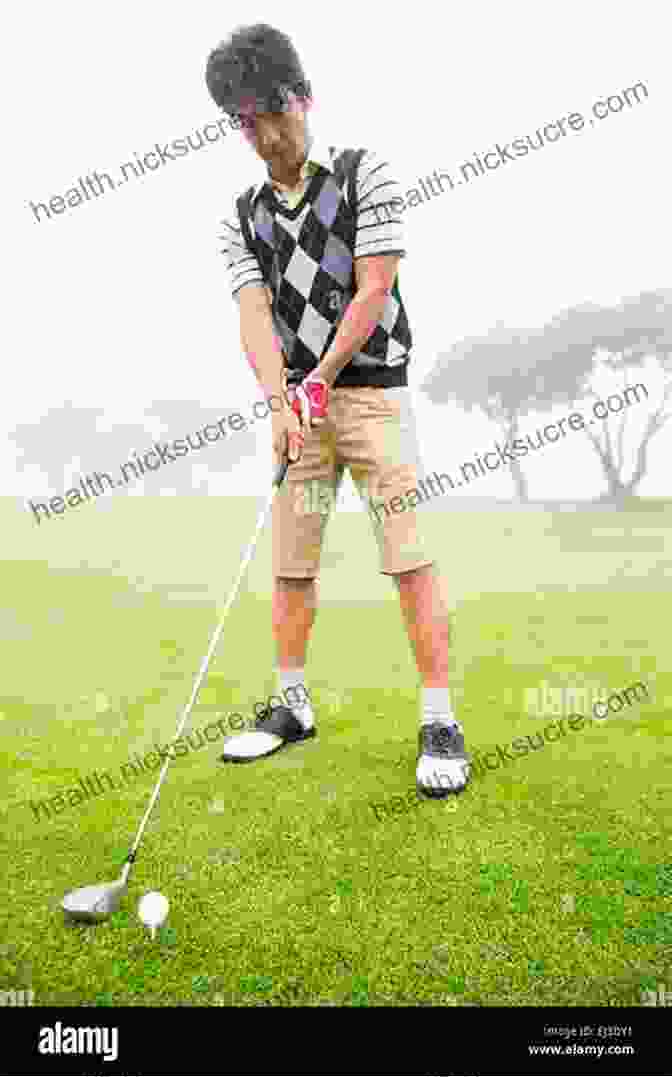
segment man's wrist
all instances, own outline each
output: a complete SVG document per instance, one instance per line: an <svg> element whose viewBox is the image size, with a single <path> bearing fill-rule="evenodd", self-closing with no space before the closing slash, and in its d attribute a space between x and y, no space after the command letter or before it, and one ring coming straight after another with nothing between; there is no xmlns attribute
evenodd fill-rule
<svg viewBox="0 0 672 1077"><path fill-rule="evenodd" d="M330 390L341 371L350 363L351 356L345 358L326 355L318 365L308 376L312 380L316 379L325 381Z"/></svg>

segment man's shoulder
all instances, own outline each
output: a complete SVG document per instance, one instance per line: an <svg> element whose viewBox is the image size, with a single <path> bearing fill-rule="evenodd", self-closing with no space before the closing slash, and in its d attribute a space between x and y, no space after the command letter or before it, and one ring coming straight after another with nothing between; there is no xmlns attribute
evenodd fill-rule
<svg viewBox="0 0 672 1077"><path fill-rule="evenodd" d="M384 162L385 158L377 151L368 147L347 146L343 147L335 147L333 155L333 162L336 173L340 171L342 176L348 176L355 181L358 195L361 195L362 187L366 182L368 176Z"/></svg>
<svg viewBox="0 0 672 1077"><path fill-rule="evenodd" d="M263 183L256 182L246 185L245 187L236 191L230 199L228 215L225 219L235 230L239 231L241 223L241 210L244 212L245 216L251 218L254 205L256 201L256 196L260 193Z"/></svg>
<svg viewBox="0 0 672 1077"><path fill-rule="evenodd" d="M352 160L357 159L360 165L365 165L375 161L385 160L380 153L373 148L354 145L348 146L339 146L333 148L333 162L335 163L344 157Z"/></svg>
<svg viewBox="0 0 672 1077"><path fill-rule="evenodd" d="M387 185L396 182L397 177L394 165L386 151L373 147L366 147L358 151L356 179L358 196L363 197L371 188L382 184Z"/></svg>
<svg viewBox="0 0 672 1077"><path fill-rule="evenodd" d="M335 152L335 156L347 151L351 154L361 154L362 161L376 160L377 161L387 161L389 158L384 151L376 147L365 146L361 145L352 145L345 147L336 148Z"/></svg>
<svg viewBox="0 0 672 1077"><path fill-rule="evenodd" d="M240 189L229 195L227 210L224 212L223 219L226 223L232 223L238 221L238 211L241 198L249 194L253 189L253 185L249 185L244 188Z"/></svg>
<svg viewBox="0 0 672 1077"><path fill-rule="evenodd" d="M248 184L243 188L237 191L233 198L233 204L236 208L242 198L251 199L260 191L264 184L257 181Z"/></svg>

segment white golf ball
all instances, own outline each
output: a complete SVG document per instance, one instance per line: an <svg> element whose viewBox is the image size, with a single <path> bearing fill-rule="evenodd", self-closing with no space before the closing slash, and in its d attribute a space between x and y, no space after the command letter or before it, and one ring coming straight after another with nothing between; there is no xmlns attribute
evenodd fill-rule
<svg viewBox="0 0 672 1077"><path fill-rule="evenodd" d="M138 907L138 914L143 924L151 929L153 939L155 935L156 929L164 924L169 912L169 903L167 898L162 894L158 892L149 892L140 899Z"/></svg>

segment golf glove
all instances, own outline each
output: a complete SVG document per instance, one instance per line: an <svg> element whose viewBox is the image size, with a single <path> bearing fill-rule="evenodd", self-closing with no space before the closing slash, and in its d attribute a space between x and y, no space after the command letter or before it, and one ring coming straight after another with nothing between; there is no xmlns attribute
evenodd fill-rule
<svg viewBox="0 0 672 1077"><path fill-rule="evenodd" d="M327 417L329 393L329 388L327 382L320 378L308 376L297 386L287 385L287 372L284 371L284 389L286 398L291 409L298 419L304 432L324 423Z"/></svg>

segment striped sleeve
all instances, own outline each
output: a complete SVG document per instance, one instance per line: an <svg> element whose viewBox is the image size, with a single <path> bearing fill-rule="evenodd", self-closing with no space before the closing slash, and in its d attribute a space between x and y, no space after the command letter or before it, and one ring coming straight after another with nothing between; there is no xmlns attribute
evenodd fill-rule
<svg viewBox="0 0 672 1077"><path fill-rule="evenodd" d="M402 256L406 254L404 234L401 215L404 205L402 189L390 164L383 156L372 151L367 151L360 163L357 175L357 225L354 258L370 255L395 253Z"/></svg>
<svg viewBox="0 0 672 1077"><path fill-rule="evenodd" d="M224 256L231 294L235 297L241 288L249 284L263 284L263 276L260 265L255 253L249 250L242 234L236 206L237 198L234 198L229 216L221 221L221 233L218 238L221 244L221 252Z"/></svg>

